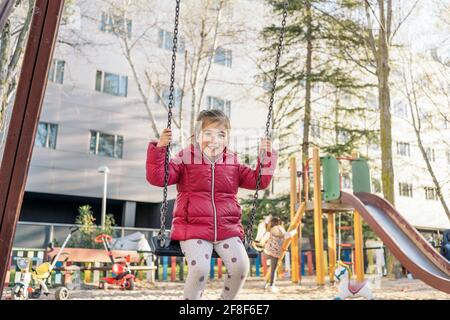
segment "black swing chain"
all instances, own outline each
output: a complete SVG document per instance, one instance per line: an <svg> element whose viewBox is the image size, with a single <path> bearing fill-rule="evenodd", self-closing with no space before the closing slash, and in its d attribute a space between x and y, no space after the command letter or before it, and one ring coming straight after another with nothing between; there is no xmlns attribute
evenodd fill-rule
<svg viewBox="0 0 450 320"><path fill-rule="evenodd" d="M167 128L170 129L171 127L172 115L172 110L174 102L174 85L175 79L176 61L178 38L179 17L180 9L180 0L176 0L175 19L174 33L173 38L172 59L170 79L170 88L168 110L168 119ZM158 235L162 246L164 246L165 241L164 237L165 233L165 223L168 209L167 194L169 176L170 146L170 142L166 148L164 168L165 172L164 179L163 200L160 212L160 230Z"/></svg>
<svg viewBox="0 0 450 320"><path fill-rule="evenodd" d="M273 110L274 99L278 74L280 60L283 47L284 37L287 15L288 0L284 1L283 17L277 53L273 79L272 84L272 90L269 105L269 111L267 117L265 132L265 136L267 139L270 135L270 129ZM171 128L172 113L174 94L174 88L176 60L178 37L179 16L180 8L180 0L176 0L175 21L174 34L173 39L172 58L168 112L168 119L167 128ZM168 182L169 178L170 142L166 150L164 168L165 169L163 195L163 201L161 206L160 227L158 235L162 246L164 246L165 241L164 237L165 233L165 223L168 209L167 196ZM251 245L253 238L252 232L253 230L253 225L256 215L256 210L258 198L258 193L261 180L261 165L258 171L258 173L256 184L256 190L254 196L252 208L246 231L246 246ZM264 161L264 157L261 157L260 162L262 164Z"/></svg>
<svg viewBox="0 0 450 320"><path fill-rule="evenodd" d="M267 116L266 126L265 131L265 137L266 139L270 137L270 132L271 122L273 111L273 107L279 68L280 60L283 48L285 30L287 15L288 0L285 0L283 8L283 16L279 38L276 60L272 82L271 93L269 104L269 110ZM264 162L264 154L262 154L260 160L260 164L256 184L256 189L253 198L252 207L245 233L245 244L247 247L251 247L253 240L253 226L256 215L257 203L258 199L262 173L261 170L262 165Z"/></svg>

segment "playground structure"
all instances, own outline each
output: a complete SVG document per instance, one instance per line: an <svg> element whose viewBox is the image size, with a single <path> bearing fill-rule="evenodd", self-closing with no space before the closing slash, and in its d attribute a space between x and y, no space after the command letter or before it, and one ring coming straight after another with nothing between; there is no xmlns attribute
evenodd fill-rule
<svg viewBox="0 0 450 320"><path fill-rule="evenodd" d="M337 261L336 250L336 237L335 212L353 212L354 254L353 265L357 282L364 282L364 272L362 218L367 223L394 255L413 275L429 285L439 290L450 293L450 263L434 249L422 235L401 216L389 202L371 192L370 174L367 162L356 154L349 157L319 156L319 149L313 148L313 156L304 165L304 197L302 201L296 185L297 175L295 158L290 159L290 178L291 219L288 231L298 229L298 235L284 241L283 246L283 253L278 263L278 269L287 250L291 244L291 255L292 283L300 283L298 244L301 237L301 222L304 215L312 211L314 215L314 227L316 278L317 285L325 285L325 264L322 214L326 212L328 219L327 227L328 235L328 268L330 282L334 282L334 275ZM353 194L348 193L341 190L341 178L339 160L351 161ZM309 200L309 172L310 162L312 163L313 185L313 199Z"/></svg>

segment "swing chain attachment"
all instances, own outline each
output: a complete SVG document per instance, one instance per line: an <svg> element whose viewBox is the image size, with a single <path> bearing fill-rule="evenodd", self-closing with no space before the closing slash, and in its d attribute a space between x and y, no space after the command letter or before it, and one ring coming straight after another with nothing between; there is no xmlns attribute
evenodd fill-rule
<svg viewBox="0 0 450 320"><path fill-rule="evenodd" d="M267 116L265 131L265 137L268 138L270 137L270 129L272 121L273 107L276 90L276 84L278 79L279 67L284 41L286 23L288 12L288 5L289 1L285 0L283 6L283 17L281 25L277 51L276 61L274 71L272 82L271 93L269 104L269 110ZM253 227L254 221L256 217L256 211L262 174L261 172L261 168L265 161L264 162L265 153L260 154L260 164L256 184L256 189L253 198L252 208L247 225L245 240L246 246L251 246L253 239Z"/></svg>
<svg viewBox="0 0 450 320"><path fill-rule="evenodd" d="M176 58L178 47L179 14L180 12L180 0L176 0L175 18L175 22L173 39L172 56L172 60L170 78L170 82L168 112L168 119L167 128L171 129L172 114L172 110L174 103L174 86L175 78L176 62ZM165 161L165 172L164 179L163 200L160 211L161 212L160 219L160 230L158 234L161 245L163 247L165 243L165 225L168 208L167 194L169 175L170 147L170 143L166 146Z"/></svg>

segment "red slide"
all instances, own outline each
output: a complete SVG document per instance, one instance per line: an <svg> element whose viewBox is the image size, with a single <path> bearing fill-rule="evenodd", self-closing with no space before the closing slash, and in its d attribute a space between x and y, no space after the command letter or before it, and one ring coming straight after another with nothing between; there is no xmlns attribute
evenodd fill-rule
<svg viewBox="0 0 450 320"><path fill-rule="evenodd" d="M360 193L350 194L342 191L341 196L342 203L350 205L355 208L370 227L378 236L405 268L417 278L437 289L450 294L450 263L431 246L416 229L405 220L388 201L372 193Z"/></svg>

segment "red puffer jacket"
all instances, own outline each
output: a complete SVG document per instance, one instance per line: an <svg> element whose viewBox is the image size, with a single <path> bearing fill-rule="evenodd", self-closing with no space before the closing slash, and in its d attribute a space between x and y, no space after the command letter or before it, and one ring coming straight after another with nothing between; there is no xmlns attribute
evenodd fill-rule
<svg viewBox="0 0 450 320"><path fill-rule="evenodd" d="M241 222L242 211L236 197L239 187L255 190L258 171L260 166L259 158L257 168L253 170L247 166L239 163L236 154L225 150L222 157L211 163L208 158L204 157L198 146L192 145L180 152L177 156L170 160L169 171L169 185L176 184L178 193L174 208L171 232L171 240L203 239L209 241L218 241L237 236L243 240L244 232ZM147 153L146 172L146 177L149 183L156 186L163 187L164 183L164 167L165 155L167 147L157 147L157 142L150 142ZM265 189L269 184L276 166L277 158L277 152L273 151L266 154L262 168L260 189Z"/></svg>

